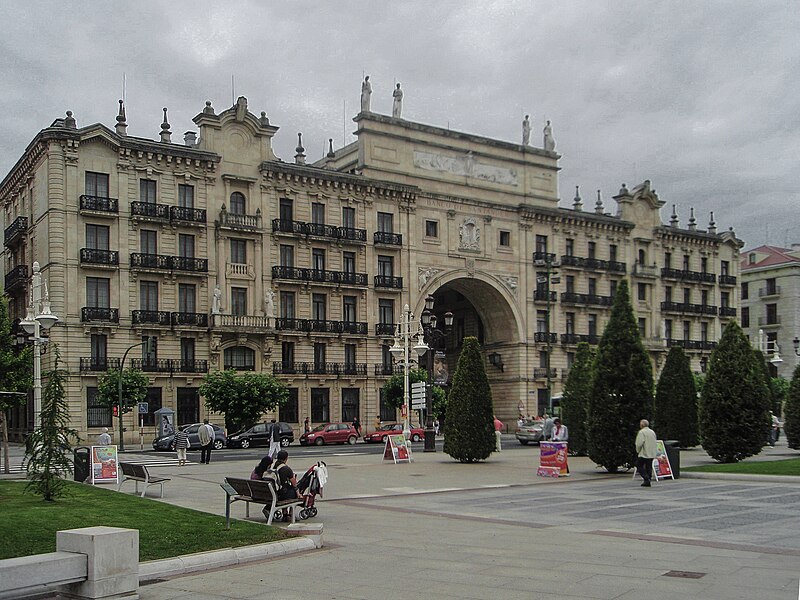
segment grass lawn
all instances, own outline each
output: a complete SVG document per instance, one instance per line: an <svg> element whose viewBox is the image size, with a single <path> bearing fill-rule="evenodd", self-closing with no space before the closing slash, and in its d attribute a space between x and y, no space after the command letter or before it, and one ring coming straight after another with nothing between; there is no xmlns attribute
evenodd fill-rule
<svg viewBox="0 0 800 600"><path fill-rule="evenodd" d="M45 502L38 496L24 492L25 482L11 481L0 481L0 505L2 512L0 523L0 559L51 552L56 551L56 531L93 526L112 526L139 530L139 547L140 561L159 559L197 552L269 542L291 537L281 529L247 521L231 520L231 529L226 532L224 517L178 507L146 498L82 484L70 483L68 495L53 502Z"/></svg>
<svg viewBox="0 0 800 600"><path fill-rule="evenodd" d="M783 460L769 461L763 461L743 462L727 464L717 464L697 466L681 469L685 471L750 474L769 475L800 476L800 458L792 458Z"/></svg>

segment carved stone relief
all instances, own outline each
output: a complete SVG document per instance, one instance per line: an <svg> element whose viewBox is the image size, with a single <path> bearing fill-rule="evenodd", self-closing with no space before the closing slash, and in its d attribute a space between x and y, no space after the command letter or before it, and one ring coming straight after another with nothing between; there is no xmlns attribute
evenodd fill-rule
<svg viewBox="0 0 800 600"><path fill-rule="evenodd" d="M454 157L430 152L414 151L414 166L424 170L443 172L506 185L518 186L518 178L516 169L503 168L479 162L471 152L461 157Z"/></svg>
<svg viewBox="0 0 800 600"><path fill-rule="evenodd" d="M480 250L480 229L474 217L467 217L459 228L459 238L460 236L459 250L471 250L475 251Z"/></svg>
<svg viewBox="0 0 800 600"><path fill-rule="evenodd" d="M418 271L419 285L420 292L427 284L432 278L443 270L431 267L419 267Z"/></svg>

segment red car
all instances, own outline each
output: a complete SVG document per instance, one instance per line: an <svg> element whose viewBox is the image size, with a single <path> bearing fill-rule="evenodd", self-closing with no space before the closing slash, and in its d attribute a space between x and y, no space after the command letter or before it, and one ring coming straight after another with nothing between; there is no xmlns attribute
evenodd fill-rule
<svg viewBox="0 0 800 600"><path fill-rule="evenodd" d="M385 443L387 435L397 434L403 432L403 423L391 423L383 425L375 432L364 436L364 441L367 443ZM418 442L424 439L425 431L422 427L412 427L411 430L410 437L411 441Z"/></svg>
<svg viewBox="0 0 800 600"><path fill-rule="evenodd" d="M302 434L299 441L301 445L320 445L336 443L343 443L355 444L358 437L358 433L352 425L348 423L329 423L317 426L312 431Z"/></svg>

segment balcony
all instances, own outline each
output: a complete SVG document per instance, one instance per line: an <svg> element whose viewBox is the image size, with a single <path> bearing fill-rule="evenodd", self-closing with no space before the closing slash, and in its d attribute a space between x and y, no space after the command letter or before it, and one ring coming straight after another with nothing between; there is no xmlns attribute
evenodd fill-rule
<svg viewBox="0 0 800 600"><path fill-rule="evenodd" d="M781 317L778 315L770 315L766 316L758 316L758 323L759 327L778 327L781 323Z"/></svg>
<svg viewBox="0 0 800 600"><path fill-rule="evenodd" d="M171 372L178 373L208 373L208 360L180 359L171 359Z"/></svg>
<svg viewBox="0 0 800 600"><path fill-rule="evenodd" d="M676 339L668 338L665 345L669 348L673 346L678 346L687 350L712 350L716 347L717 343L715 342L704 340L694 340Z"/></svg>
<svg viewBox="0 0 800 600"><path fill-rule="evenodd" d="M737 278L735 276L727 275L719 275L718 281L721 286L736 286L737 282Z"/></svg>
<svg viewBox="0 0 800 600"><path fill-rule="evenodd" d="M719 307L719 317L737 317L737 309L734 307L724 306Z"/></svg>
<svg viewBox="0 0 800 600"><path fill-rule="evenodd" d="M337 227L337 239L341 241L359 243L366 243L366 230L362 229L347 227Z"/></svg>
<svg viewBox="0 0 800 600"><path fill-rule="evenodd" d="M604 260L593 258L580 257L571 255L561 255L561 265L567 267L571 266L590 270L611 272L618 273L626 273L626 264L615 261Z"/></svg>
<svg viewBox="0 0 800 600"><path fill-rule="evenodd" d="M393 289L402 290L403 286L403 277L398 277L383 275L374 275L374 288L386 288Z"/></svg>
<svg viewBox="0 0 800 600"><path fill-rule="evenodd" d="M88 248L82 248L80 251L80 262L84 265L91 265L116 268L119 263L119 255L118 251L103 250Z"/></svg>
<svg viewBox="0 0 800 600"><path fill-rule="evenodd" d="M28 280L29 275L28 266L23 264L13 267L5 276L5 291L8 292L19 287L24 287Z"/></svg>
<svg viewBox="0 0 800 600"><path fill-rule="evenodd" d="M260 209L257 209L256 214L252 215L242 214L233 214L224 209L220 211L218 222L219 226L240 231L255 232L260 232L262 229L262 218Z"/></svg>
<svg viewBox="0 0 800 600"><path fill-rule="evenodd" d="M684 303L680 303L668 301L661 302L661 311L673 312L713 316L717 315L718 311L717 306L711 305Z"/></svg>
<svg viewBox="0 0 800 600"><path fill-rule="evenodd" d="M538 302L547 303L549 298L549 303L555 303L557 300L557 292L551 290L548 295L547 291L538 289L534 291L534 297L533 295L534 302Z"/></svg>
<svg viewBox="0 0 800 600"><path fill-rule="evenodd" d="M20 240L27 234L28 226L28 217L24 216L19 216L4 230L4 246L12 246L16 241Z"/></svg>
<svg viewBox="0 0 800 600"><path fill-rule="evenodd" d="M394 336L396 329L396 325L393 323L377 323L375 326L375 336Z"/></svg>
<svg viewBox="0 0 800 600"><path fill-rule="evenodd" d="M144 217L150 219L169 220L170 212L170 206L156 203L135 201L130 203L130 212L132 217Z"/></svg>
<svg viewBox="0 0 800 600"><path fill-rule="evenodd" d="M170 373L208 373L208 362L204 360L166 359L155 359L147 358L145 359L132 359L131 364L132 368L145 372Z"/></svg>
<svg viewBox="0 0 800 600"><path fill-rule="evenodd" d="M569 368L562 368L561 371L561 377L562 381L566 381L568 378L570 370Z"/></svg>
<svg viewBox="0 0 800 600"><path fill-rule="evenodd" d="M310 223L299 221L284 219L274 219L272 223L273 233L285 233L295 235L299 235L319 237L348 242L361 243L366 243L366 230L347 227L343 227L321 223Z"/></svg>
<svg viewBox="0 0 800 600"><path fill-rule="evenodd" d="M653 279L658 277L658 267L655 265L647 265L643 264L636 262L638 263L634 263L633 268L632 275L636 277L647 278Z"/></svg>
<svg viewBox="0 0 800 600"><path fill-rule="evenodd" d="M537 251L533 253L533 262L535 266L544 267L549 263L551 265L556 262L556 256L554 253L550 253Z"/></svg>
<svg viewBox="0 0 800 600"><path fill-rule="evenodd" d="M568 333L566 334L561 334L561 343L565 345L576 345L579 343L584 342L593 345L597 345L599 342L599 336L595 334L580 334Z"/></svg>
<svg viewBox="0 0 800 600"><path fill-rule="evenodd" d="M780 296L781 292L781 286L770 286L758 289L758 294L760 298L765 298L769 297Z"/></svg>
<svg viewBox="0 0 800 600"><path fill-rule="evenodd" d="M114 369L118 370L120 366L120 358L100 357L80 357L80 372L105 372L110 369Z"/></svg>
<svg viewBox="0 0 800 600"><path fill-rule="evenodd" d="M130 267L133 269L144 269L167 270L171 270L171 256L165 255L141 253L130 253Z"/></svg>
<svg viewBox="0 0 800 600"><path fill-rule="evenodd" d="M170 221L181 222L192 224L206 224L207 220L207 213L205 209L198 209L186 207L174 206L169 206L169 217Z"/></svg>
<svg viewBox="0 0 800 600"><path fill-rule="evenodd" d="M321 320L313 319L279 318L276 320L275 329L281 331L289 331L340 334L344 334L367 335L368 327L366 322Z"/></svg>
<svg viewBox="0 0 800 600"><path fill-rule="evenodd" d="M360 273L333 271L328 270L278 266L272 266L272 275L273 279L281 279L343 285L366 286L368 281L366 273Z"/></svg>
<svg viewBox="0 0 800 600"><path fill-rule="evenodd" d="M83 307L81 313L81 321L85 323L92 323L96 322L105 323L119 323L119 310L115 308L89 307Z"/></svg>
<svg viewBox="0 0 800 600"><path fill-rule="evenodd" d="M550 380L558 378L558 368L551 368L539 367L533 369L533 378L537 380L544 379L548 379L548 371Z"/></svg>
<svg viewBox="0 0 800 600"><path fill-rule="evenodd" d="M252 333L258 333L271 332L273 329L270 324L270 318L265 316L245 315L213 314L211 317L211 325L212 329L224 329L244 331Z"/></svg>
<svg viewBox="0 0 800 600"><path fill-rule="evenodd" d="M553 344L557 343L558 334L551 332L535 332L534 335L534 341L537 343L546 343Z"/></svg>
<svg viewBox="0 0 800 600"><path fill-rule="evenodd" d="M284 374L323 375L331 375L335 376L350 375L366 377L367 371L367 363L337 363L289 362L277 361L273 363L273 374L279 375Z"/></svg>
<svg viewBox="0 0 800 600"><path fill-rule="evenodd" d="M402 246L402 234L388 232L376 231L373 238L374 244L395 245Z"/></svg>
<svg viewBox="0 0 800 600"><path fill-rule="evenodd" d="M95 216L101 216L116 217L119 211L118 206L118 199L112 198L88 195L81 195L79 199L79 208L81 213L86 212L93 214Z"/></svg>
<svg viewBox="0 0 800 600"><path fill-rule="evenodd" d="M208 315L205 313L183 312L172 312L170 315L170 319L172 326L196 327L207 328L208 326Z"/></svg>
<svg viewBox="0 0 800 600"><path fill-rule="evenodd" d="M661 269L661 277L667 279L674 279L680 281L706 283L714 284L717 279L716 275L712 273L691 271L692 270L679 270L666 267Z"/></svg>
<svg viewBox="0 0 800 600"><path fill-rule="evenodd" d="M374 364L374 375L380 377L388 377L397 374L403 374L404 370L401 365L379 364Z"/></svg>
<svg viewBox="0 0 800 600"><path fill-rule="evenodd" d="M169 312L165 311L137 310L133 310L131 316L133 325L155 325L167 327L171 326L171 317Z"/></svg>
<svg viewBox="0 0 800 600"><path fill-rule="evenodd" d="M173 271L189 272L194 273L208 273L208 259L180 256L172 256L170 259L170 265Z"/></svg>
<svg viewBox="0 0 800 600"><path fill-rule="evenodd" d="M609 307L613 305L613 296L601 296L594 294L580 294L572 292L562 292L561 297L561 302L567 304L589 305Z"/></svg>

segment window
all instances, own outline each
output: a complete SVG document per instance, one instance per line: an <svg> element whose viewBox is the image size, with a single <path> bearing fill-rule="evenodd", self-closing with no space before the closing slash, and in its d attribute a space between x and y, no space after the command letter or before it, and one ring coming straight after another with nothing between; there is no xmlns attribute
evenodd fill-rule
<svg viewBox="0 0 800 600"><path fill-rule="evenodd" d="M567 369L571 369L574 364L575 360L575 353L573 352L567 352L566 356L567 360Z"/></svg>
<svg viewBox="0 0 800 600"><path fill-rule="evenodd" d="M394 406L390 405L385 397L382 387L379 391L380 401L380 412L379 416L382 421L392 421L396 420L396 410Z"/></svg>
<svg viewBox="0 0 800 600"><path fill-rule="evenodd" d="M394 324L394 300L390 299L379 299L378 303L379 307L379 323L386 324Z"/></svg>
<svg viewBox="0 0 800 600"><path fill-rule="evenodd" d="M246 214L246 201L245 197L242 193L238 192L233 192L230 197L230 202L229 213L236 215L242 215Z"/></svg>
<svg viewBox="0 0 800 600"><path fill-rule="evenodd" d="M588 254L588 258L592 259L596 258L596 242L592 241L589 241L587 245Z"/></svg>
<svg viewBox="0 0 800 600"><path fill-rule="evenodd" d="M224 354L224 369L233 369L241 371L251 371L255 370L255 350L244 346L237 346L225 349Z"/></svg>
<svg viewBox="0 0 800 600"><path fill-rule="evenodd" d="M158 282L152 281L140 281L140 310L147 311L158 311Z"/></svg>
<svg viewBox="0 0 800 600"><path fill-rule="evenodd" d="M325 250L323 249L314 248L312 251L312 269L319 271L325 271Z"/></svg>
<svg viewBox="0 0 800 600"><path fill-rule="evenodd" d="M290 245L285 245L281 244L280 247L279 254L280 266L287 267L294 267L294 247Z"/></svg>
<svg viewBox="0 0 800 600"><path fill-rule="evenodd" d="M687 305L691 303L691 288L684 288L683 291L683 302L686 306Z"/></svg>
<svg viewBox="0 0 800 600"><path fill-rule="evenodd" d="M186 258L194 258L195 254L195 236L188 234L179 234L178 245L178 256Z"/></svg>
<svg viewBox="0 0 800 600"><path fill-rule="evenodd" d="M394 231L393 224L393 213L377 212L377 230L380 232L391 233Z"/></svg>
<svg viewBox="0 0 800 600"><path fill-rule="evenodd" d="M665 319L664 324L664 337L667 339L673 339L673 321L670 319Z"/></svg>
<svg viewBox="0 0 800 600"><path fill-rule="evenodd" d="M730 275L730 265L729 261L723 260L721 262L721 275L726 276Z"/></svg>
<svg viewBox="0 0 800 600"><path fill-rule="evenodd" d="M296 314L295 309L295 292L284 292L283 290L280 294L280 314L282 319L294 319Z"/></svg>
<svg viewBox="0 0 800 600"><path fill-rule="evenodd" d="M142 179L140 181L140 201L147 203L155 203L157 198L156 197L156 180Z"/></svg>
<svg viewBox="0 0 800 600"><path fill-rule="evenodd" d="M352 422L360 413L360 401L359 394L360 390L357 388L342 388L341 420L345 422Z"/></svg>
<svg viewBox="0 0 800 600"><path fill-rule="evenodd" d="M609 286L610 296L613 298L616 294L617 290L618 282L617 280L610 280L609 282Z"/></svg>
<svg viewBox="0 0 800 600"><path fill-rule="evenodd" d="M157 362L157 352L158 338L154 336L142 336L140 341L144 342L141 347L143 365L149 366L152 368L156 366Z"/></svg>
<svg viewBox="0 0 800 600"><path fill-rule="evenodd" d="M741 285L741 299L744 300L749 298L749 287L748 282L742 282Z"/></svg>
<svg viewBox="0 0 800 600"><path fill-rule="evenodd" d="M98 387L87 387L87 427L112 427L112 411L111 407L105 405L99 404L97 400L98 392Z"/></svg>
<svg viewBox="0 0 800 600"><path fill-rule="evenodd" d="M91 334L91 363L93 367L98 367L102 370L106 370L107 366L107 336L102 334Z"/></svg>
<svg viewBox="0 0 800 600"><path fill-rule="evenodd" d="M706 322L701 322L701 341L706 342L708 341L708 323Z"/></svg>
<svg viewBox="0 0 800 600"><path fill-rule="evenodd" d="M646 252L643 248L638 250L638 255L637 262L638 264L644 266L646 263Z"/></svg>
<svg viewBox="0 0 800 600"><path fill-rule="evenodd" d="M295 343L284 341L281 347L282 371L286 372L293 372L294 368L294 357Z"/></svg>
<svg viewBox="0 0 800 600"><path fill-rule="evenodd" d="M741 324L742 328L750 328L750 311L749 307L741 307Z"/></svg>
<svg viewBox="0 0 800 600"><path fill-rule="evenodd" d="M777 292L776 278L769 278L765 280L766 289L765 290L765 295L775 295Z"/></svg>
<svg viewBox="0 0 800 600"><path fill-rule="evenodd" d="M592 336L597 336L597 314L588 314L588 334Z"/></svg>
<svg viewBox="0 0 800 600"><path fill-rule="evenodd" d="M568 238L565 241L565 255L569 256L573 256L574 254L574 239Z"/></svg>
<svg viewBox="0 0 800 600"><path fill-rule="evenodd" d="M390 277L393 276L393 256L382 256L378 255L378 275L386 277Z"/></svg>
<svg viewBox="0 0 800 600"><path fill-rule="evenodd" d="M178 426L196 423L199 421L199 409L200 405L199 396L199 392L197 388L177 388L177 410L176 417Z"/></svg>
<svg viewBox="0 0 800 600"><path fill-rule="evenodd" d="M638 300L643 301L647 301L647 285L643 283L637 283L637 296Z"/></svg>
<svg viewBox="0 0 800 600"><path fill-rule="evenodd" d="M342 207L342 224L344 228L354 229L356 226L356 219L355 208L349 207Z"/></svg>
<svg viewBox="0 0 800 600"><path fill-rule="evenodd" d="M190 185L178 184L178 206L182 208L194 208L194 187Z"/></svg>
<svg viewBox="0 0 800 600"><path fill-rule="evenodd" d="M646 319L644 318L638 318L638 326L639 334L642 339L646 338Z"/></svg>
<svg viewBox="0 0 800 600"><path fill-rule="evenodd" d="M343 271L346 273L355 273L355 252L343 252L342 256L343 266Z"/></svg>
<svg viewBox="0 0 800 600"><path fill-rule="evenodd" d="M708 304L708 291L706 290L701 290L701 305L703 306L707 306Z"/></svg>
<svg viewBox="0 0 800 600"><path fill-rule="evenodd" d="M616 262L618 258L618 246L614 244L610 244L612 245L609 245L609 260L612 262Z"/></svg>
<svg viewBox="0 0 800 600"><path fill-rule="evenodd" d="M100 225L86 224L86 247L90 249L101 250L109 250L109 227Z"/></svg>
<svg viewBox="0 0 800 600"><path fill-rule="evenodd" d="M355 296L343 296L343 321L350 323L356 323L356 309L357 309Z"/></svg>
<svg viewBox="0 0 800 600"><path fill-rule="evenodd" d="M701 257L701 272L703 273L707 273L708 264L708 260L707 257Z"/></svg>
<svg viewBox="0 0 800 600"><path fill-rule="evenodd" d="M86 277L86 284L87 306L95 308L110 308L110 279L104 278Z"/></svg>
<svg viewBox="0 0 800 600"><path fill-rule="evenodd" d="M345 370L348 373L354 373L356 369L356 364L357 360L356 355L356 344L345 344L344 348Z"/></svg>
<svg viewBox="0 0 800 600"><path fill-rule="evenodd" d="M246 240L240 239L230 239L231 257L231 262L237 264L247 264Z"/></svg>
<svg viewBox="0 0 800 600"><path fill-rule="evenodd" d="M279 216L280 220L285 221L293 221L293 200L286 198L281 198L279 202Z"/></svg>
<svg viewBox="0 0 800 600"><path fill-rule="evenodd" d="M670 286L665 286L664 291L665 291L665 295L664 296L665 302L672 302L672 296L673 288Z"/></svg>
<svg viewBox="0 0 800 600"><path fill-rule="evenodd" d="M329 388L311 388L311 422L322 423L330 421L329 402Z"/></svg>
<svg viewBox="0 0 800 600"><path fill-rule="evenodd" d="M438 233L438 222L431 220L425 220L425 236L431 238L438 238L439 234Z"/></svg>
<svg viewBox="0 0 800 600"><path fill-rule="evenodd" d="M140 230L140 251L144 254L157 254L157 232L152 230Z"/></svg>
<svg viewBox="0 0 800 600"><path fill-rule="evenodd" d="M502 247L510 247L511 243L510 240L511 233L508 231L499 231L499 245Z"/></svg>
<svg viewBox="0 0 800 600"><path fill-rule="evenodd" d="M588 294L592 296L596 295L597 291L597 282L596 278L589 278L588 281Z"/></svg>
<svg viewBox="0 0 800 600"><path fill-rule="evenodd" d="M547 316L547 311L537 310L536 321L537 333L547 333L548 329Z"/></svg>
<svg viewBox="0 0 800 600"><path fill-rule="evenodd" d="M689 271L690 269L690 256L685 254L684 256L683 254L683 270L685 271Z"/></svg>
<svg viewBox="0 0 800 600"><path fill-rule="evenodd" d="M547 351L546 350L542 350L539 354L539 367L542 368L547 368L549 365L549 355Z"/></svg>
<svg viewBox="0 0 800 600"><path fill-rule="evenodd" d="M664 267L667 268L671 268L671 256L672 256L670 252L665 252L664 257Z"/></svg>
<svg viewBox="0 0 800 600"><path fill-rule="evenodd" d="M315 373L325 373L326 357L326 343L314 343L314 369Z"/></svg>
<svg viewBox="0 0 800 600"><path fill-rule="evenodd" d="M325 224L325 205L321 203L311 203L311 222L315 224Z"/></svg>
<svg viewBox="0 0 800 600"><path fill-rule="evenodd" d="M686 340L690 340L691 338L691 322L689 321L684 321L683 324L683 339Z"/></svg>
<svg viewBox="0 0 800 600"><path fill-rule="evenodd" d="M757 258L756 253L750 253L748 256L748 260L749 264L756 264L757 260Z"/></svg>
<svg viewBox="0 0 800 600"><path fill-rule="evenodd" d="M536 235L535 240L535 251L538 253L546 253L548 245L548 240L547 236L543 235Z"/></svg>
<svg viewBox="0 0 800 600"><path fill-rule="evenodd" d="M391 345L385 344L381 346L382 370L384 374L391 374L392 370L393 358L391 352Z"/></svg>
<svg viewBox="0 0 800 600"><path fill-rule="evenodd" d="M570 275L566 275L566 293L574 293L574 276Z"/></svg>
<svg viewBox="0 0 800 600"><path fill-rule="evenodd" d="M777 304L767 304L765 308L766 308L766 325L774 325L779 323L777 312Z"/></svg>
<svg viewBox="0 0 800 600"><path fill-rule="evenodd" d="M299 403L298 398L299 392L298 388L288 388L288 398L284 404L279 407L279 420L283 422L292 423L299 423Z"/></svg>
<svg viewBox="0 0 800 600"><path fill-rule="evenodd" d="M326 320L326 294L316 294L312 294L312 320L322 321Z"/></svg>
<svg viewBox="0 0 800 600"><path fill-rule="evenodd" d="M181 358L184 370L193 370L193 364L195 360L195 338L180 338Z"/></svg>
<svg viewBox="0 0 800 600"><path fill-rule="evenodd" d="M108 174L91 172L85 172L85 195L103 198L109 198L109 178Z"/></svg>
<svg viewBox="0 0 800 600"><path fill-rule="evenodd" d="M575 313L571 312L567 312L565 315L565 322L566 334L571 335L575 333Z"/></svg>
<svg viewBox="0 0 800 600"><path fill-rule="evenodd" d="M178 311L182 313L196 313L196 286L192 284L178 284Z"/></svg>
<svg viewBox="0 0 800 600"><path fill-rule="evenodd" d="M148 414L144 415L142 421L144 425L151 426L155 426L155 411L162 409L162 387L148 387L145 400L148 404Z"/></svg>
<svg viewBox="0 0 800 600"><path fill-rule="evenodd" d="M247 314L247 288L231 287L231 314L241 316Z"/></svg>

